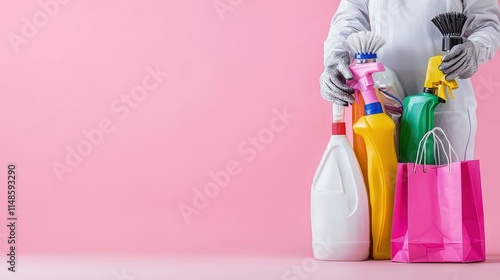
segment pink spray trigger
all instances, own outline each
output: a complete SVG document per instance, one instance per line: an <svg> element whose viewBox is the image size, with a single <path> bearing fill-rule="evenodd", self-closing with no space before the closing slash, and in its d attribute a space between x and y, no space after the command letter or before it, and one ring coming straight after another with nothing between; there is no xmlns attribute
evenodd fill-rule
<svg viewBox="0 0 500 280"><path fill-rule="evenodd" d="M359 86L355 85L359 82L358 81L355 77L353 79L349 80L346 81L346 84L350 87L354 89L355 102L358 103L360 103L359 97L360 89L359 91ZM356 65L354 64L349 67Z"/></svg>
<svg viewBox="0 0 500 280"><path fill-rule="evenodd" d="M349 84L356 92L357 95L360 90L366 105L372 103L379 102L378 97L375 91L374 86L374 81L372 75L373 73L386 71L383 64L379 62L372 62L370 63L362 63L349 66L352 73L353 73L354 77ZM359 100L358 95L355 99Z"/></svg>

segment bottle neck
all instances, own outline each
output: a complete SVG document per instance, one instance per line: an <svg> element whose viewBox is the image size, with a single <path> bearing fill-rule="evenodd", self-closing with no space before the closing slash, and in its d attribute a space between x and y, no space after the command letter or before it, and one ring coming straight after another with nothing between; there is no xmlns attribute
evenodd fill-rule
<svg viewBox="0 0 500 280"><path fill-rule="evenodd" d="M438 89L432 88L424 88L423 92L426 93L432 94L436 95L436 90Z"/></svg>
<svg viewBox="0 0 500 280"><path fill-rule="evenodd" d="M377 59L361 59L357 58L359 59L355 59L356 63L358 64L373 63L377 62Z"/></svg>
<svg viewBox="0 0 500 280"><path fill-rule="evenodd" d="M346 135L346 127L345 122L339 122L337 123L332 123L332 135L337 136Z"/></svg>
<svg viewBox="0 0 500 280"><path fill-rule="evenodd" d="M368 104L364 105L365 113L367 116L371 115L384 113L382 106L380 102L377 102Z"/></svg>
<svg viewBox="0 0 500 280"><path fill-rule="evenodd" d="M423 93L430 94L437 96L438 96L438 97L438 101L441 103L445 103L447 101L445 100L440 97L438 95L436 91L438 90L435 88L424 88L424 89Z"/></svg>

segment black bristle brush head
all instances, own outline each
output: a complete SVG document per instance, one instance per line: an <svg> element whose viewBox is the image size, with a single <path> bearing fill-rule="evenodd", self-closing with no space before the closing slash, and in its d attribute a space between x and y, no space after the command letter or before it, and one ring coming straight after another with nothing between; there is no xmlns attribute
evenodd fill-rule
<svg viewBox="0 0 500 280"><path fill-rule="evenodd" d="M451 50L454 46L463 43L463 38L461 37L467 18L465 14L457 12L448 12L446 13L440 14L433 18L432 21L442 34L443 36L443 43L442 50L447 51Z"/></svg>
<svg viewBox="0 0 500 280"><path fill-rule="evenodd" d="M465 14L457 12L446 12L448 13L439 14L431 20L444 36L461 36L464 27L467 20L467 16Z"/></svg>

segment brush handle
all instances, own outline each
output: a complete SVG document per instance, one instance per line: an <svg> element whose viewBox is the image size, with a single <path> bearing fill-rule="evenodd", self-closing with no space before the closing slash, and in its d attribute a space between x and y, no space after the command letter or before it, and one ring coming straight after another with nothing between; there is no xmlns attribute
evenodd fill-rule
<svg viewBox="0 0 500 280"><path fill-rule="evenodd" d="M453 36L447 35L449 36L444 36L442 42L442 51L447 52L448 52L455 46L463 43L463 38L460 36Z"/></svg>

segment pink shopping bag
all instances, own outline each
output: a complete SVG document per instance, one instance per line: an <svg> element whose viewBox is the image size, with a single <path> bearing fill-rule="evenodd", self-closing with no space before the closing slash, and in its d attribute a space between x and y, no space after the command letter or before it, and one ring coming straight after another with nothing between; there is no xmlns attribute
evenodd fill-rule
<svg viewBox="0 0 500 280"><path fill-rule="evenodd" d="M484 220L479 160L455 162L445 165L423 165L412 163L400 163L398 169L395 199L391 245L392 261L397 262L470 262L485 261L485 243Z"/></svg>

